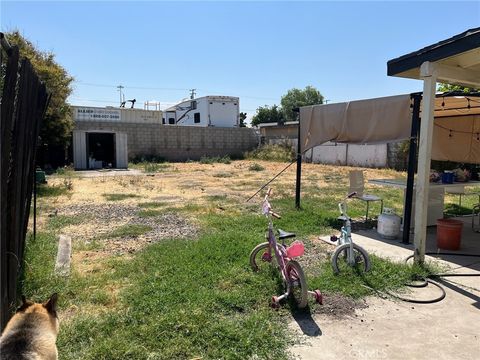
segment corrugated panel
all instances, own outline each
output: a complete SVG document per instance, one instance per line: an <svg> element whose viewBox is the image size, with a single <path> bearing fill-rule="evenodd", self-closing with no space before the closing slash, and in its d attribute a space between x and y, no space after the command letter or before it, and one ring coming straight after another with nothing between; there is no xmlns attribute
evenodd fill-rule
<svg viewBox="0 0 480 360"><path fill-rule="evenodd" d="M85 131L73 131L73 146L74 168L77 169L87 169L86 156L86 135Z"/></svg>
<svg viewBox="0 0 480 360"><path fill-rule="evenodd" d="M128 166L128 161L127 140L127 134L123 133L116 133L116 167L119 168L127 168Z"/></svg>

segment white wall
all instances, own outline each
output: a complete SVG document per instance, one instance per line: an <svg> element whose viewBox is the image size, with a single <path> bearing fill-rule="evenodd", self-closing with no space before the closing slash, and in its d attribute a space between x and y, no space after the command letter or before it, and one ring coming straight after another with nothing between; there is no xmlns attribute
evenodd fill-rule
<svg viewBox="0 0 480 360"><path fill-rule="evenodd" d="M376 167L381 168L387 166L387 144L369 145L359 145L327 143L307 151L305 155L305 160L314 163L355 166L364 167Z"/></svg>

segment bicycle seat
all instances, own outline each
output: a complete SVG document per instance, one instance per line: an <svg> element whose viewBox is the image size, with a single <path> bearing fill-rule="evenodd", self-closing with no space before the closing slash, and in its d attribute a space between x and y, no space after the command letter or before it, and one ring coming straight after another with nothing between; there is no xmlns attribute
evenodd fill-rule
<svg viewBox="0 0 480 360"><path fill-rule="evenodd" d="M295 233L289 233L284 231L280 229L278 229L279 239L284 239L289 238L297 236L296 235Z"/></svg>

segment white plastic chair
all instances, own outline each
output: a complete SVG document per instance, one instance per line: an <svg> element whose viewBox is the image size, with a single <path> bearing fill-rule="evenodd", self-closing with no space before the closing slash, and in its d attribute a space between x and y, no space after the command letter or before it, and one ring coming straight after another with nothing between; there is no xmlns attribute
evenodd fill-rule
<svg viewBox="0 0 480 360"><path fill-rule="evenodd" d="M349 189L349 193L354 192L358 193L352 199L359 199L367 203L366 211L365 220L368 220L369 206L369 202L381 201L381 208L380 213L384 212L383 211L383 199L378 196L370 194L364 194L364 178L362 170L353 170L349 172L349 178L350 184Z"/></svg>
<svg viewBox="0 0 480 360"><path fill-rule="evenodd" d="M459 206L463 205L462 204L462 196L470 196L475 195L473 196L478 196L479 202L480 204L480 192L475 191L471 192L466 191L464 186L456 186L454 187L447 187L446 189L446 193L452 195L459 195Z"/></svg>

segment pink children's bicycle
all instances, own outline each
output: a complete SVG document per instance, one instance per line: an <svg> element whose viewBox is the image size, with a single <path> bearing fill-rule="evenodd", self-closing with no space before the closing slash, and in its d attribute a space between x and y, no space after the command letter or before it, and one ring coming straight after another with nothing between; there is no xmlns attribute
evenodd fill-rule
<svg viewBox="0 0 480 360"><path fill-rule="evenodd" d="M288 233L278 229L279 239L283 242L280 244L277 242L273 225L272 217L279 218L281 217L273 211L268 199L271 194L271 189L269 189L264 199L262 208L262 212L268 219L269 224L266 236L268 241L257 245L252 251L250 255L250 263L254 271L259 271L264 266L276 265L282 276L286 291L281 296L272 296L272 307L277 308L280 306L280 301L290 296L296 301L298 308L303 308L307 306L308 300L308 294L312 295L317 303L322 304L322 293L318 290L312 291L308 291L305 275L299 263L293 259L304 254L304 244L300 241L294 241L288 248L285 243L285 239L296 236L292 233Z"/></svg>

